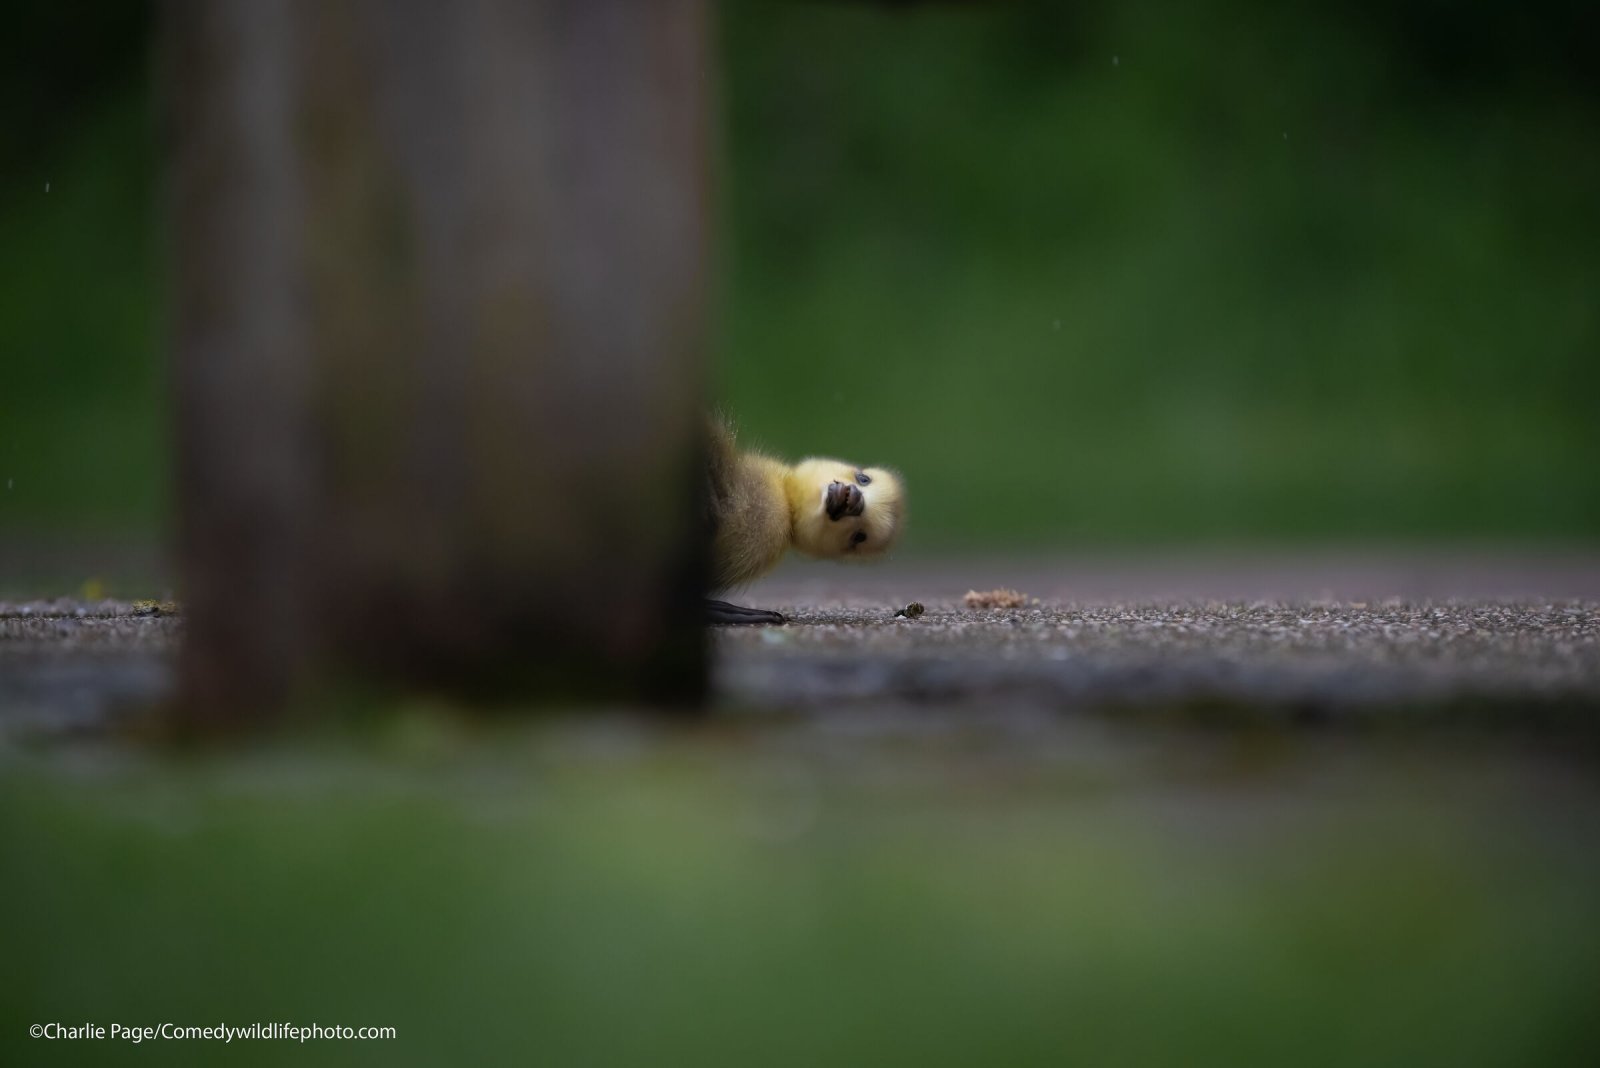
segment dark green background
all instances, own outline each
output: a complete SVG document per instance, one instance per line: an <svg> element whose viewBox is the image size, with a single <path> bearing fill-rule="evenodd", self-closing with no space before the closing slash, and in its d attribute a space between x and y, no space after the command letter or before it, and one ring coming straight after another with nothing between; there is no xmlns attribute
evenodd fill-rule
<svg viewBox="0 0 1600 1068"><path fill-rule="evenodd" d="M753 440L785 454L816 452L900 466L911 481L915 548L1285 541L1594 541L1599 534L1600 258L1600 87L1583 65L1582 42L1600 39L1600 20L1575 3L1486 11L1439 2L1304 5L1271 11L1251 4L723 4L719 21L723 120L717 362L720 395ZM149 75L151 14L142 4L13 4L0 65L0 487L3 530L159 532L167 503L155 108Z"/></svg>

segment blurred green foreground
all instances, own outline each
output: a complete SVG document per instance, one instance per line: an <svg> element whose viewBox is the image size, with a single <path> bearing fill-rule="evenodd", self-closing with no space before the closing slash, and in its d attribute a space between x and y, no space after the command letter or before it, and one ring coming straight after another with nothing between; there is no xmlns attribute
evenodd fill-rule
<svg viewBox="0 0 1600 1068"><path fill-rule="evenodd" d="M82 761L71 776L13 767L0 788L0 863L7 968L0 984L0 1059L10 1063L463 1063L752 1065L1581 1065L1600 1047L1600 921L1599 797L1592 778L1501 750L1195 734L1010 740L974 723L964 730L904 729L887 737L774 725L673 737L606 723L475 741L427 729L353 752L332 748L190 764ZM114 1043L28 1041L25 1026L48 1020L128 1024L293 1022L397 1027L393 1042L162 1044L138 1053Z"/></svg>

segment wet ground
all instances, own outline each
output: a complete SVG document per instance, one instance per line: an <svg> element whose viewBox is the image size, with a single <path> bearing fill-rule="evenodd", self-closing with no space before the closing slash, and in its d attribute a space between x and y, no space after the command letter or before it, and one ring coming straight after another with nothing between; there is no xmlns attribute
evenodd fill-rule
<svg viewBox="0 0 1600 1068"><path fill-rule="evenodd" d="M970 560L864 569L794 565L736 597L741 603L780 609L791 621L780 627L717 628L713 642L718 705L735 712L783 711L862 714L904 707L1026 710L1045 715L1082 712L1171 713L1230 721L1559 724L1592 733L1600 703L1600 565L1579 559L1417 556L1376 560L1273 560L1031 562ZM91 731L168 693L182 620L144 603L61 599L0 602L0 728L9 733ZM1019 589L1027 598L1015 608L971 608L962 595L997 588ZM912 619L895 614L914 600L926 609Z"/></svg>

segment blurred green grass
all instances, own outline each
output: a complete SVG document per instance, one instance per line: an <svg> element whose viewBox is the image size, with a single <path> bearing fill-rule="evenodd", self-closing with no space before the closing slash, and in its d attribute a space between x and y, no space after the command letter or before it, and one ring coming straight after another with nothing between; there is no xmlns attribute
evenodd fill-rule
<svg viewBox="0 0 1600 1068"><path fill-rule="evenodd" d="M1574 35L1554 10L1431 20L1429 5L1310 5L1269 13L1243 4L927 5L750 2L721 4L721 257L716 364L720 396L751 440L787 454L828 453L900 466L911 481L914 529L908 548L1333 540L1595 541L1600 535L1600 419L1600 212L1600 109L1595 82L1560 64ZM43 120L0 184L0 481L0 531L158 531L167 510L155 141L144 26L123 31L129 61ZM1471 33L1463 54L1446 63L1424 51Z"/></svg>
<svg viewBox="0 0 1600 1068"><path fill-rule="evenodd" d="M907 14L859 5L728 4L728 241L722 370L729 403L761 437L790 452L829 450L901 465L910 477L918 539L933 543L1177 541L1186 539L1594 537L1600 530L1600 431L1592 399L1600 393L1600 218L1589 205L1600 178L1595 100L1531 77L1438 94L1360 28L1360 15L1313 5L1271 14L1239 6L1141 4L937 6Z"/></svg>
<svg viewBox="0 0 1600 1068"><path fill-rule="evenodd" d="M1250 739L1198 778L1193 739L1158 759L1073 755L1052 769L909 738L863 762L861 738L833 754L748 744L723 730L664 742L593 733L558 745L526 735L468 742L177 760L12 764L0 785L0 880L7 968L0 982L0 1041L9 1063L123 1063L130 1054L119 1042L35 1042L22 1038L29 1023L213 1024L264 1021L397 1026L392 1042L232 1045L231 1062L498 1063L510 1058L560 1064L1260 1064L1555 1065L1584 1063L1600 1039L1592 999L1600 977L1596 857L1577 845L1594 826L1593 792L1552 802L1500 764L1453 763L1436 744L1414 766L1370 746L1357 772L1302 755L1266 759ZM168 1063L212 1063L223 1053L207 1043L162 1043L142 1053Z"/></svg>
<svg viewBox="0 0 1600 1068"><path fill-rule="evenodd" d="M45 529L128 531L146 535L160 528L167 500L168 454L164 368L160 347L161 302L151 107L147 88L137 84L94 101L68 136L0 189L0 213L6 239L0 242L0 516L0 532Z"/></svg>

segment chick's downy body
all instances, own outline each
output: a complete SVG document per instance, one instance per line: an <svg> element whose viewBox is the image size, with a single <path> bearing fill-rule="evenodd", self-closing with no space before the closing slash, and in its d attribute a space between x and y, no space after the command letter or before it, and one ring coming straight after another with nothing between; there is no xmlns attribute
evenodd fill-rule
<svg viewBox="0 0 1600 1068"><path fill-rule="evenodd" d="M712 588L718 591L744 585L775 567L789 548L793 539L793 523L785 492L782 488L788 465L760 453L738 453L733 444L732 431L719 426L721 440L714 454L709 494L712 541Z"/></svg>

